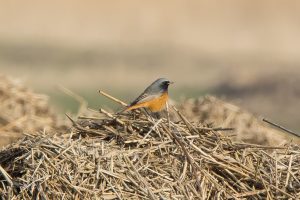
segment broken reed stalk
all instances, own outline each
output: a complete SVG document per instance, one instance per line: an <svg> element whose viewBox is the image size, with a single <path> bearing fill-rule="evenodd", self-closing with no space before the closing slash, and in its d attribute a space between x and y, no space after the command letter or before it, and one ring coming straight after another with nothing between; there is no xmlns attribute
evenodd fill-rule
<svg viewBox="0 0 300 200"><path fill-rule="evenodd" d="M123 106L127 106L128 105L124 102L112 96L101 90L97 91L102 95L118 103Z"/></svg>
<svg viewBox="0 0 300 200"><path fill-rule="evenodd" d="M0 166L0 172L4 177L7 182L8 182L9 186L11 186L12 188L13 184L12 179L8 173L3 169L1 165Z"/></svg>
<svg viewBox="0 0 300 200"><path fill-rule="evenodd" d="M99 112L104 114L108 117L112 119L117 120L115 121L122 125L123 125L124 127L125 123L116 117L115 118L112 114L105 110L101 108L100 107Z"/></svg>

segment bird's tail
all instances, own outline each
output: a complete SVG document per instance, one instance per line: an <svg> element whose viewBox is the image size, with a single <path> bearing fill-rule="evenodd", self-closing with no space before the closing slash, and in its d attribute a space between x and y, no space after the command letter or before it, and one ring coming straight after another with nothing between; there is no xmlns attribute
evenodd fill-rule
<svg viewBox="0 0 300 200"><path fill-rule="evenodd" d="M116 112L116 114L120 114L124 112L139 108L142 108L146 106L143 104L136 104L134 105L129 106L131 105L129 105Z"/></svg>
<svg viewBox="0 0 300 200"><path fill-rule="evenodd" d="M125 108L123 108L117 111L115 114L118 115L124 112L127 108L126 106Z"/></svg>
<svg viewBox="0 0 300 200"><path fill-rule="evenodd" d="M120 114L126 111L126 110L130 107L126 106L125 107L117 111L115 114L119 115Z"/></svg>
<svg viewBox="0 0 300 200"><path fill-rule="evenodd" d="M131 106L127 106L123 108L116 112L117 115L122 113L128 111L135 109L135 107Z"/></svg>

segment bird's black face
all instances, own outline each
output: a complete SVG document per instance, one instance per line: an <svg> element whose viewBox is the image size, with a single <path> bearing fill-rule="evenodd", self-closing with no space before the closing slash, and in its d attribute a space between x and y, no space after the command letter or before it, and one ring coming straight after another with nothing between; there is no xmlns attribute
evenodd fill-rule
<svg viewBox="0 0 300 200"><path fill-rule="evenodd" d="M161 87L164 89L168 89L168 86L174 82L167 81L163 81L161 84Z"/></svg>

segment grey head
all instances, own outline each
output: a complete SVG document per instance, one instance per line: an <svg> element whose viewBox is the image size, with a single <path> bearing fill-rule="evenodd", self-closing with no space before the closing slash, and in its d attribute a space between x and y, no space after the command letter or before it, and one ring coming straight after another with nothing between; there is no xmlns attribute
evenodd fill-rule
<svg viewBox="0 0 300 200"><path fill-rule="evenodd" d="M146 89L144 92L144 93L151 94L155 94L165 92L169 91L168 90L169 85L173 83L174 82L172 82L165 78L160 78L155 81L148 87Z"/></svg>

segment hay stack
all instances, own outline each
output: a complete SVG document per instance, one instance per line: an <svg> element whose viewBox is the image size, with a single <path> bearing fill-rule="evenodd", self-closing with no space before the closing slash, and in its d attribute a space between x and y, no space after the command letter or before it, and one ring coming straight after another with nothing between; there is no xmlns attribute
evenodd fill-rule
<svg viewBox="0 0 300 200"><path fill-rule="evenodd" d="M74 130L60 136L51 136L41 135L37 137L27 137L1 151L0 158L1 173L0 178L0 194L2 198L25 199L267 199L300 199L300 151L299 147L291 145L280 147L269 147L240 143L234 143L231 139L220 132L189 121L178 112L181 121L169 123L166 119L153 119L146 114L136 112L121 116L117 119L102 109L100 116L78 121L73 121Z"/></svg>
<svg viewBox="0 0 300 200"><path fill-rule="evenodd" d="M184 102L179 108L184 114L189 119L193 121L205 122L214 126L227 127L231 127L235 129L234 134L236 134L235 140L264 145L279 145L290 142L292 140L300 144L300 140L299 137L293 137L289 134L285 134L284 132L280 131L268 126L252 114L232 104L223 101L212 96L207 96L207 97L196 99L189 99Z"/></svg>
<svg viewBox="0 0 300 200"><path fill-rule="evenodd" d="M0 147L12 142L21 136L24 132L28 132L33 133L44 129L48 129L51 127L57 127L57 118L54 113L50 111L48 104L48 96L34 93L24 86L18 81L3 75L0 75L0 111L0 136L1 138L0 143Z"/></svg>

